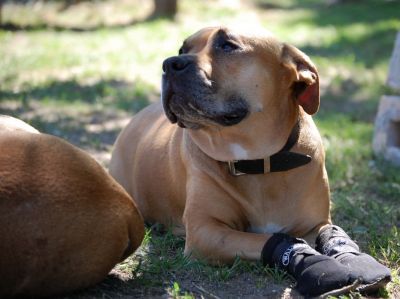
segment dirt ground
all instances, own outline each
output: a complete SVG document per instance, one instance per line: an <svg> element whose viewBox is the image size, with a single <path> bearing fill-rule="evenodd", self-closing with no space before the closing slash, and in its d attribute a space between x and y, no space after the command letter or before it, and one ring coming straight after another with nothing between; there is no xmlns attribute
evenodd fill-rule
<svg viewBox="0 0 400 299"><path fill-rule="evenodd" d="M240 275L226 282L220 283L213 283L205 282L199 278L188 277L184 272L178 277L171 277L171 279L178 280L182 293L177 296L171 289L171 282L167 279L158 287L149 287L141 285L139 280L123 278L125 276L112 271L104 281L96 286L80 292L59 298L64 299L120 298L193 298L186 294L189 294L195 298L278 298L303 298L294 290L287 286L275 284L271 281L263 286L257 285L257 277L247 274Z"/></svg>

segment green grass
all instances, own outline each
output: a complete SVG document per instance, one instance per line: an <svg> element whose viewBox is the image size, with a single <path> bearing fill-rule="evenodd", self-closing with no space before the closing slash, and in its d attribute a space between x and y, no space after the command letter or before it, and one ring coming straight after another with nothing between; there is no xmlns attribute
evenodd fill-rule
<svg viewBox="0 0 400 299"><path fill-rule="evenodd" d="M128 118L150 103L158 101L162 60L177 53L183 38L204 26L212 24L239 24L243 26L258 25L270 30L283 40L295 45L307 53L318 67L321 80L321 108L315 119L323 138L326 151L326 162L332 193L332 212L334 222L345 228L361 247L393 270L393 282L379 296L386 297L400 297L400 279L397 273L400 268L400 171L372 153L371 144L375 114L380 97L385 93L394 93L384 86L396 31L400 30L400 1L351 1L329 7L319 0L257 0L240 3L233 1L198 1L180 0L180 12L175 20L145 20L151 9L149 1L129 0L104 0L62 7L63 2L30 2L25 6L7 2L3 9L3 23L13 30L0 29L0 112L21 118L45 132L60 136L84 148L107 164L113 142ZM168 295L173 298L207 297L271 296L282 295L285 287L294 282L282 272L263 267L259 264L237 260L230 266L212 267L201 261L195 261L183 256L184 240L169 233L161 234L156 230L148 230L144 243L136 254L116 267L117 271L129 277L127 283L109 279L97 288L72 296L78 298L135 294L139 297Z"/></svg>
<svg viewBox="0 0 400 299"><path fill-rule="evenodd" d="M136 283L149 288L154 287L158 287L165 288L172 297L186 298L190 298L193 294L183 291L180 285L184 284L189 289L193 289L198 292L208 295L211 294L199 285L201 285L211 289L222 288L232 280L239 278L243 275L254 279L248 287L263 288L270 283L287 285L293 282L287 274L277 269L262 266L261 263L251 263L237 258L232 265L211 266L204 261L192 259L183 254L185 240L181 237L174 236L170 230L164 231L152 227L147 229L145 238L139 251L133 256L129 258L119 265L118 269L122 271L129 272L136 279ZM188 287L187 286L190 281L194 286Z"/></svg>

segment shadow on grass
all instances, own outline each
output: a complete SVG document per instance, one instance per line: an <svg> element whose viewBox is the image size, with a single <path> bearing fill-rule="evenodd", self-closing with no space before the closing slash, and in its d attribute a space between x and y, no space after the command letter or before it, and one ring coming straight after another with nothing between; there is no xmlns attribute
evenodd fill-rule
<svg viewBox="0 0 400 299"><path fill-rule="evenodd" d="M341 57L351 57L356 63L361 62L365 67L370 68L380 63L387 61L391 55L397 30L377 27L378 28L371 28L368 33L360 37L349 36L344 34L339 34L339 38L335 42L330 45L318 46L311 45L300 48L307 54L313 56L332 57L330 58Z"/></svg>
<svg viewBox="0 0 400 299"><path fill-rule="evenodd" d="M363 23L367 25L372 25L377 22L390 20L391 19L398 19L398 13L400 9L400 1L370 0L366 0L358 1L354 0L352 1L346 1L333 5L315 5L317 9L312 16L310 21L314 23L317 26L335 26L344 27L356 23ZM321 0L315 0L311 1L304 1L309 3L308 8L312 8L314 5L310 5L310 3L321 3ZM297 8L301 8L302 1L298 0Z"/></svg>
<svg viewBox="0 0 400 299"><path fill-rule="evenodd" d="M254 0L259 9L267 9L271 10L276 9L292 10L297 9L310 9L313 13L309 21L318 26L339 26L341 27L360 22L369 24L390 19L394 19L398 18L398 12L400 8L400 2L397 0L352 0L338 1L338 3L332 4L327 4L333 1L314 0Z"/></svg>
<svg viewBox="0 0 400 299"><path fill-rule="evenodd" d="M133 17L127 21L111 24L105 24L101 22L97 24L84 26L80 25L63 25L54 23L46 22L45 20L41 20L40 22L32 24L24 24L7 21L8 22L0 22L0 30L8 31L12 32L25 31L40 31L47 30L59 32L93 32L101 30L117 30L126 28L134 26L138 24L149 23L156 21L163 20L174 22L174 18L172 17L159 16L152 13L144 18L137 18ZM66 3L66 7L61 10L65 10L74 5ZM0 1L1 6L1 0Z"/></svg>
<svg viewBox="0 0 400 299"><path fill-rule="evenodd" d="M64 26L56 24L47 23L27 24L19 24L12 22L8 22L0 23L0 30L8 31L12 32L25 31L29 32L40 31L46 30L58 32L93 32L101 30L118 30L134 26L138 24L149 23L155 22L161 20L174 21L170 18L156 17L151 15L143 20L134 19L127 22L122 23L110 24L101 24L89 26Z"/></svg>
<svg viewBox="0 0 400 299"><path fill-rule="evenodd" d="M365 86L357 82L350 78L351 79L337 80L339 82L332 82L326 89L321 98L320 108L316 117L319 119L329 118L334 115L345 115L354 121L359 121L367 123L371 123L374 122L376 111L380 96L383 92L384 87L378 85L377 90L373 90L372 92L364 92Z"/></svg>
<svg viewBox="0 0 400 299"><path fill-rule="evenodd" d="M74 109L64 110L66 109L58 109L39 106L21 113L21 109L16 110L10 109L0 109L0 113L18 118L30 124L41 132L59 137L68 141L78 147L88 151L92 154L97 153L107 154L111 152L111 148L122 129L131 115L126 113L122 115L113 110L106 112L99 109L95 109L90 111L73 111ZM108 159L104 160L100 157L97 157L103 164L107 165Z"/></svg>
<svg viewBox="0 0 400 299"><path fill-rule="evenodd" d="M264 267L258 263L252 263L237 259L232 265L224 266L210 266L206 262L190 259L183 254L185 238L175 236L169 231L164 231L158 226L152 226L148 231L142 245L135 254L114 268L114 274L110 274L104 282L90 289L64 297L63 299L96 298L128 296L132 298L192 298L191 296L198 298L243 298L280 297L285 293L290 281L287 275L281 271ZM130 278L124 280L124 274ZM291 294L296 295L295 290Z"/></svg>
<svg viewBox="0 0 400 299"><path fill-rule="evenodd" d="M119 109L136 113L142 109L150 103L149 96L156 94L155 89L140 81L132 83L122 80L112 80L100 80L93 83L83 84L76 80L58 81L51 81L39 86L28 87L16 92L9 90L0 90L0 112L2 112L1 101L18 101L27 109L35 102L58 104L63 105L83 103L91 105L100 104L106 106L111 106Z"/></svg>
<svg viewBox="0 0 400 299"><path fill-rule="evenodd" d="M0 114L5 114L19 118L27 122L42 132L63 138L78 146L92 151L108 153L117 136L130 117L148 105L157 94L154 88L138 81L133 83L121 80L101 80L86 85L75 80L66 81L52 81L39 86L28 87L17 92L6 90L0 90Z"/></svg>
<svg viewBox="0 0 400 299"><path fill-rule="evenodd" d="M129 27L135 25L141 21L133 20L128 22L120 24L106 25L102 24L94 26L83 27L77 26L63 26L55 24L44 23L34 24L17 24L12 22L8 22L0 24L0 30L15 32L20 31L34 31L49 30L59 32L67 31L74 32L92 32L104 29L120 29Z"/></svg>
<svg viewBox="0 0 400 299"><path fill-rule="evenodd" d="M114 143L121 130L121 127L115 126L109 128L103 125L105 122L118 121L118 115L108 115L99 111L93 111L89 114L83 115L71 115L55 114L51 119L38 115L29 120L30 124L41 132L57 136L65 139L79 147L96 151L109 151L109 149Z"/></svg>
<svg viewBox="0 0 400 299"><path fill-rule="evenodd" d="M356 1L343 1L343 3L332 5L326 5L322 0L312 0L282 1L291 3L284 5L275 0L258 0L258 7L268 9L284 9L288 10L297 9L305 9L311 12L304 17L294 18L292 22L293 27L299 24L309 24L314 28L318 28L331 27L335 29L338 37L332 44L319 46L312 45L303 47L302 50L309 55L314 55L326 57L340 57L353 56L355 62L361 62L368 68L385 61L390 57L396 34L399 29L398 19L400 8L400 1L380 1L376 0ZM358 28L350 27L354 26Z"/></svg>
<svg viewBox="0 0 400 299"><path fill-rule="evenodd" d="M111 273L102 282L92 287L63 296L56 297L55 299L70 299L113 298L166 298L161 296L165 293L161 290L150 289L143 286L140 279L131 279L125 280L118 275L119 274Z"/></svg>

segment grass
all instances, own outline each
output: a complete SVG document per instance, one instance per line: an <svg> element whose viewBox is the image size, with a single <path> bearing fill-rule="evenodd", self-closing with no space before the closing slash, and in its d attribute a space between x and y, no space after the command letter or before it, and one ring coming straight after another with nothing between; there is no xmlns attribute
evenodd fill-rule
<svg viewBox="0 0 400 299"><path fill-rule="evenodd" d="M293 44L309 54L319 69L321 80L321 108L315 119L322 135L327 153L326 163L331 185L333 221L348 231L363 249L391 268L393 272L393 282L378 296L383 297L400 297L400 280L398 273L400 266L400 171L373 154L371 147L374 117L380 97L390 91L384 84L396 32L400 29L400 1L350 1L330 6L319 0L190 1L180 0L180 12L175 20L145 20L151 9L149 1L133 0L105 0L65 6L63 2L29 2L25 5L8 2L4 4L0 32L0 113L14 115L32 124L44 132L60 136L85 149L107 166L112 145L118 133L131 116L150 103L159 100L161 65L163 59L177 52L184 37L204 26L212 24L240 24L244 26L258 25L270 30L283 40ZM289 296L284 289L294 282L282 272L239 260L230 266L212 267L201 261L194 261L183 256L184 240L169 233L161 234L153 228L148 230L145 240L136 254L117 266L111 276L99 286L69 297L76 298L120 297L134 295L141 297L169 296L173 298L269 296Z"/></svg>
<svg viewBox="0 0 400 299"><path fill-rule="evenodd" d="M205 261L199 260L195 260L183 255L184 243L184 238L174 236L171 231L161 231L154 227L147 229L145 238L139 251L133 256L118 265L117 269L130 273L135 279L137 284L150 288L159 287L163 288L174 298L190 298L194 296L202 295L220 297L229 296L242 294L246 295L255 293L250 289L253 288L261 294L266 285L271 284L275 286L278 290L282 291L281 283L285 286L294 283L289 276L285 273L279 270L261 266L261 263L251 263L237 258L232 265L226 266L210 266ZM223 289L233 281L237 281L235 286L229 291ZM242 281L244 276L252 281ZM246 293L243 289L251 290Z"/></svg>

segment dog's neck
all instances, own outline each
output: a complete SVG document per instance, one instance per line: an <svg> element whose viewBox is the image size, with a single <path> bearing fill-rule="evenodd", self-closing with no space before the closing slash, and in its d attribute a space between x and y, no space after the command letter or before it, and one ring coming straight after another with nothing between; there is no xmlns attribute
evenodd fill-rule
<svg viewBox="0 0 400 299"><path fill-rule="evenodd" d="M268 122L261 122L257 120L249 120L259 124L262 123L264 126L253 126L245 121L235 126L219 128L203 128L199 130L185 130L193 141L206 155L215 160L225 162L236 160L245 160L262 159L272 155L280 150L285 144L297 120L297 115L290 117L286 117L287 121L278 121L279 125L268 124Z"/></svg>

